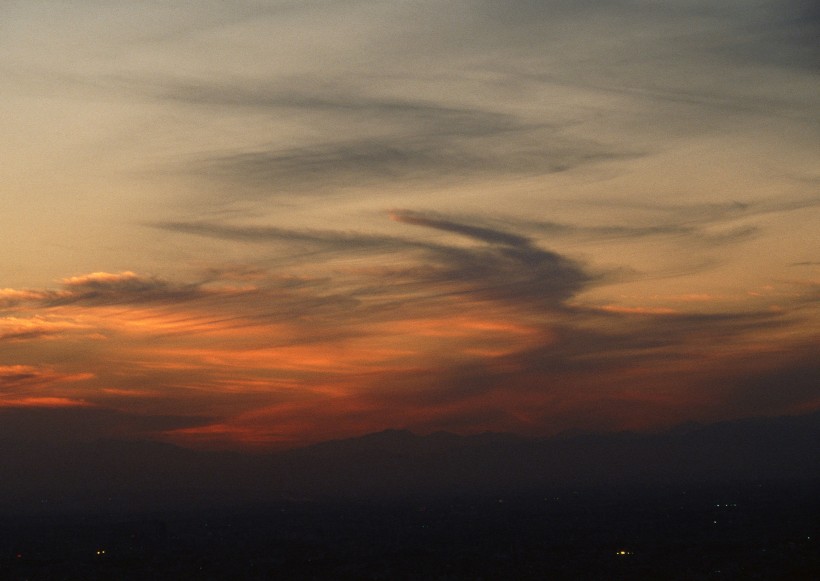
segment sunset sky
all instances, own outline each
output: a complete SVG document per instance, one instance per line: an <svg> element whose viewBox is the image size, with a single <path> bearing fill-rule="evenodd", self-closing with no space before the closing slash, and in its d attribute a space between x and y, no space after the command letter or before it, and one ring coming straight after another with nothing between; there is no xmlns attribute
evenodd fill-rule
<svg viewBox="0 0 820 581"><path fill-rule="evenodd" d="M29 418L14 428L42 435L58 424L84 426L84 436L158 439L198 448L274 449L392 428L472 434L488 430L543 436L565 431L662 429L676 424L820 410L820 84L818 80L820 11L811 0L507 0L206 0L191 2L100 0L5 0L0 6L0 417Z"/></svg>

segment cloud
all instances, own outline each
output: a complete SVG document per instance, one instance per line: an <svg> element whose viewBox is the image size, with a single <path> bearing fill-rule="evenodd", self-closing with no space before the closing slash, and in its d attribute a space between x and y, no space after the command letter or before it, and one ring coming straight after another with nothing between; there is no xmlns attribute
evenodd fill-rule
<svg viewBox="0 0 820 581"><path fill-rule="evenodd" d="M773 215L804 211L815 208L820 204L820 199L814 196L784 197L777 198L709 203L673 204L657 202L634 202L597 200L594 204L595 208L611 207L614 213L629 211L632 215L623 219L626 223L590 224L550 221L532 221L522 222L522 226L536 233L553 237L573 237L577 239L602 241L639 239L653 237L669 237L686 239L689 243L712 249L722 245L736 244L761 237L766 231L764 219ZM590 204L578 203L582 209Z"/></svg>
<svg viewBox="0 0 820 581"><path fill-rule="evenodd" d="M42 398L56 397L60 399L71 399L50 393L50 389L55 387L59 384L68 384L85 381L90 379L94 376L89 373L69 373L61 372L46 366L14 365L0 365L0 407L13 404L22 405L31 398L42 400Z"/></svg>
<svg viewBox="0 0 820 581"><path fill-rule="evenodd" d="M176 285L157 278L142 277L130 271L118 273L95 272L91 274L64 279L62 283L64 290L53 295L49 302L53 305L61 305L74 303L97 304L115 304L135 302L172 301L186 300L199 295L199 291L194 285Z"/></svg>
<svg viewBox="0 0 820 581"><path fill-rule="evenodd" d="M675 314L613 313L609 322L595 314L556 320L541 341L496 358L480 358L467 363L382 379L391 389L374 390L365 396L374 409L402 409L405 423L393 422L415 429L445 429L448 424L466 428L491 425L491 429L543 435L569 429L646 429L697 418L708 419L811 411L820 404L812 379L818 353L815 343L801 341L769 351L767 338L792 327L784 317L764 313L715 316ZM791 353L808 354L795 364Z"/></svg>
<svg viewBox="0 0 820 581"><path fill-rule="evenodd" d="M395 210L390 213L390 218L397 222L427 227L450 232L458 233L479 240L493 244L498 244L521 247L530 247L530 242L527 238L506 232L492 229L455 222L446 218L408 210Z"/></svg>
<svg viewBox="0 0 820 581"><path fill-rule="evenodd" d="M572 134L565 119L530 118L519 109L501 107L496 104L481 105L461 94L450 100L439 95L412 99L380 94L367 85L357 86L339 80L319 82L300 77L283 83L237 77L229 84L205 80L182 81L175 78L146 81L141 88L158 99L180 103L188 108L215 108L226 114L279 119L284 116L309 128L320 122L322 129L301 132L298 143L264 140L264 133L253 132L253 137L234 147L206 155L194 154L177 169L212 187L215 182L232 185L230 197L274 196L296 192L305 195L315 195L378 184L448 182L486 178L543 175L607 161L632 158L642 153L637 149L612 146Z"/></svg>
<svg viewBox="0 0 820 581"><path fill-rule="evenodd" d="M605 305L599 308L600 310L611 313L646 315L667 315L674 314L678 311L667 307L633 307L618 305Z"/></svg>
<svg viewBox="0 0 820 581"><path fill-rule="evenodd" d="M0 366L0 384L5 388L40 383L46 378L54 376L47 373L44 373L36 368L31 366L20 365Z"/></svg>
<svg viewBox="0 0 820 581"><path fill-rule="evenodd" d="M393 213L394 219L400 222L461 234L489 244L487 248L437 247L430 252L432 268L424 278L427 283L447 284L454 283L464 294L523 305L533 303L557 307L592 281L592 277L577 263L557 253L537 248L528 238L499 230L466 224L440 217L416 212L398 212Z"/></svg>
<svg viewBox="0 0 820 581"><path fill-rule="evenodd" d="M328 142L292 148L270 147L213 156L191 164L193 172L206 178L223 180L236 185L253 187L259 193L269 196L295 192L305 195L322 194L344 188L434 180L475 180L481 177L537 175L565 171L584 165L635 156L634 153L612 151L603 145L556 137L534 147L521 147L506 139L481 139L473 143L469 135L458 138L434 135L380 137Z"/></svg>
<svg viewBox="0 0 820 581"><path fill-rule="evenodd" d="M197 405L190 413L211 416L211 422L167 430L168 437L233 439L237 442L296 441L299 430L333 437L325 421L341 434L386 426L378 422L434 429L456 426L544 433L575 427L617 428L621 417L630 427L675 421L698 407L706 414L746 377L736 363L795 325L795 314L785 311L704 313L685 311L698 305L677 303L675 312L663 304L588 303L579 297L599 280L586 266L527 235L531 223L476 218L438 212L399 209L391 211L386 234L205 222L167 221L153 226L172 232L264 247L285 244L301 247L306 253L288 269L263 267L264 262L207 268L202 281L184 284L131 273L95 273L62 280L62 290L34 293L63 293L67 303L41 302L47 308L74 309L87 314L102 305L124 305L108 324L125 379L107 371L104 392L94 394L90 401L160 412L166 406ZM671 214L690 216L693 229L714 220L745 218L750 206L737 204L706 209L679 208ZM251 286L244 293L208 293L235 279ZM760 373L775 365L769 354L759 354ZM129 328L132 306L139 325ZM253 410L269 410L249 420ZM47 393L47 397L66 397L66 393ZM724 386L709 378L726 377ZM612 412L595 411L600 403Z"/></svg>
<svg viewBox="0 0 820 581"><path fill-rule="evenodd" d="M775 2L722 4L719 8L700 2L678 1L663 4L631 1L583 2L515 0L500 7L491 2L460 0L435 9L422 2L382 3L370 16L362 3L337 24L343 30L355 29L363 42L341 42L329 47L298 39L281 40L271 33L260 39L252 26L241 43L256 62L234 61L233 31L207 36L229 67L195 67L108 77L107 82L181 111L195 137L174 150L172 164L197 191L225 203L291 196L290 202L330 194L360 196L371 187L384 187L378 195L387 196L406 186L442 187L491 179L519 179L644 157L665 150L669 135L716 132L745 114L813 116L804 81L774 77L791 60L790 33L814 21L805 2L790 10ZM309 40L325 30L327 15L340 6L313 5L287 8ZM212 119L236 120L227 139L213 138ZM757 54L776 54L781 66L769 69ZM265 9L261 20L275 30L284 25ZM748 73L731 76L738 59L747 59ZM283 64L277 56L282 50L298 64ZM797 10L810 14L800 22L791 16ZM170 41L191 49L184 38ZM781 30L773 38L768 25ZM732 237L752 236L748 229Z"/></svg>
<svg viewBox="0 0 820 581"><path fill-rule="evenodd" d="M578 298L597 280L580 262L545 248L523 233L528 224L496 227L492 221L433 212L395 210L390 213L396 235L369 235L354 231L293 229L212 222L170 222L155 225L169 231L263 246L283 243L304 245L313 253L310 261L298 261L296 273L270 271L257 264L207 268L204 281L184 284L130 273L97 273L64 279L60 291L31 291L46 298L33 306L83 316L90 323L98 306L122 305L103 321L111 336L99 353L116 353L116 371L93 363L101 354L76 362L102 374L92 383L105 389L78 390L44 369L9 365L6 375L7 406L57 405L60 400L142 411L153 418L170 409L186 409L192 417L146 435L190 444L219 441L226 445L282 445L394 426L419 429L504 430L542 434L573 428L607 429L650 427L711 413L725 401L727 414L758 407L733 395L749 377L740 363L755 359L754 374L777 368L773 354L755 351L795 325L789 312L672 312L657 303L629 308L616 303L588 304ZM206 294L234 279L252 284L252 292ZM801 387L783 407L811 404ZM55 304L48 293L64 293L69 302ZM321 278L303 274L318 264ZM200 301L177 289L191 289Z"/></svg>
<svg viewBox="0 0 820 581"><path fill-rule="evenodd" d="M43 294L32 290L22 290L7 288L0 289L0 308L11 308L26 302L34 301L42 298Z"/></svg>
<svg viewBox="0 0 820 581"><path fill-rule="evenodd" d="M6 219L14 243L5 250L17 280L73 271L96 256L105 264L129 264L133 272L96 272L63 279L48 289L0 289L0 380L7 405L52 405L83 401L161 416L171 409L211 421L162 425L204 435L234 426L253 409L269 409L245 436L289 437L300 430L370 429L379 422L448 428L551 430L575 422L668 417L675 409L739 411L808 403L808 384L774 362L811 335L817 286L749 297L744 293L784 275L780 263L809 262L810 209L818 208L808 144L815 128L818 7L807 0L667 0L478 0L361 2L227 0L193 5L115 3L91 13L73 0L50 12L21 2L1 9L8 24L1 66L10 80L9 175L28 179L37 160L58 157L64 166L31 183ZM795 386L782 401L750 382L750 373ZM597 273L594 260L631 269L630 278ZM37 255L32 232L56 249L49 261ZM373 223L372 208L395 208L389 221ZM27 211L45 199L54 203L48 217ZM119 228L125 215L154 230ZM84 191L80 205L58 192ZM684 300L685 295L725 297L719 301ZM71 382L83 373L94 373L93 381ZM15 224L25 214L38 222Z"/></svg>
<svg viewBox="0 0 820 581"><path fill-rule="evenodd" d="M53 397L47 396L45 397L22 397L11 399L4 398L0 399L0 409L17 407L30 409L35 408L63 408L84 407L90 405L85 402L63 397Z"/></svg>
<svg viewBox="0 0 820 581"><path fill-rule="evenodd" d="M413 134L472 137L516 132L534 128L511 114L497 111L448 105L442 102L383 97L346 91L338 85L327 83L297 91L292 88L285 89L278 84L270 84L238 79L229 85L210 82L182 82L176 79L167 79L157 84L156 97L182 102L190 105L211 106L234 109L238 108L255 109L265 112L283 110L310 115L326 114L369 125L387 126L397 131ZM291 85L306 81L291 80Z"/></svg>
<svg viewBox="0 0 820 581"><path fill-rule="evenodd" d="M331 249L338 248L350 251L364 250L370 248L387 248L409 244L395 237L362 234L355 232L344 232L328 230L304 229L295 229L265 226L234 225L216 222L204 222L165 221L151 224L149 226L175 232L199 235L218 239L251 242L272 242L303 243Z"/></svg>
<svg viewBox="0 0 820 581"><path fill-rule="evenodd" d="M408 265L382 272L422 296L444 293L450 293L482 299L529 303L533 301L556 307L594 279L577 263L556 253L538 248L527 237L501 230L462 222L438 215L396 209L391 214L393 221L462 235L486 244L477 248L418 241L406 238L328 231L311 231L251 226L239 226L211 223L158 223L155 227L212 237L261 242L277 241L307 243L319 247L323 253L342 252L352 256L360 252L405 252ZM373 285L360 281L360 289L372 292ZM426 258L421 261L411 255L419 252Z"/></svg>
<svg viewBox="0 0 820 581"><path fill-rule="evenodd" d="M51 337L80 330L89 330L88 325L81 324L71 320L50 319L39 316L29 318L11 317L0 317L0 342L7 341L21 341Z"/></svg>

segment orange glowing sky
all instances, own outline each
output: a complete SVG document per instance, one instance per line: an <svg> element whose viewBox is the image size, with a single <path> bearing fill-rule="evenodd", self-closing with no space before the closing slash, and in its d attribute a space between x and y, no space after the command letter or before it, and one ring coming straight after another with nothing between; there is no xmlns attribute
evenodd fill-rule
<svg viewBox="0 0 820 581"><path fill-rule="evenodd" d="M568 0L320 2L234 0L188 4L58 2L5 2L0 9L2 212L0 216L0 411L47 408L69 415L81 408L109 418L89 435L160 439L191 446L265 449L291 446L389 428L468 433L495 430L543 436L567 430L657 429L683 422L807 412L820 408L820 261L818 15L810 2L572 2Z"/></svg>

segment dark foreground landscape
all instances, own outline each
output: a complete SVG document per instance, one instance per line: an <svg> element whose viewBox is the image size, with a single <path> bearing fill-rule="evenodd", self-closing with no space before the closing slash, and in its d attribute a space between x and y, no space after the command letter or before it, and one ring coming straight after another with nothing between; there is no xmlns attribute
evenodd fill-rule
<svg viewBox="0 0 820 581"><path fill-rule="evenodd" d="M5 439L0 528L0 578L5 579L616 579L688 580L709 579L815 580L820 578L820 420L817 415L750 420L705 426L687 426L661 434L586 435L537 441L497 434L463 437L447 434L420 436L394 430L266 456L195 452L161 444L114 442L67 443L61 448Z"/></svg>
<svg viewBox="0 0 820 581"><path fill-rule="evenodd" d="M820 578L818 482L797 484L780 482L658 490L609 491L553 490L544 496L423 499L401 502L290 502L243 509L132 514L67 514L5 519L0 530L3 579L490 579L691 580L708 579L815 580Z"/></svg>

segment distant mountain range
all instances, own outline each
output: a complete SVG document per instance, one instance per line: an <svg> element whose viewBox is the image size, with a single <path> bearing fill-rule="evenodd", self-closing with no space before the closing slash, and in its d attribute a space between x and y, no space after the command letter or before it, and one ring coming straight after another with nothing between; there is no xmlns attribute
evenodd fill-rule
<svg viewBox="0 0 820 581"><path fill-rule="evenodd" d="M385 499L432 495L440 496L527 493L559 487L594 487L647 486L773 480L807 480L820 478L820 412L809 415L750 419L705 425L688 424L662 433L616 433L533 439L498 433L463 436L442 432L421 436L402 430L389 430L350 439L330 441L291 451L262 455L196 451L158 442L101 440L90 442L26 441L7 436L0 440L0 512L103 510L146 510L178 507L235 506L282 501Z"/></svg>

